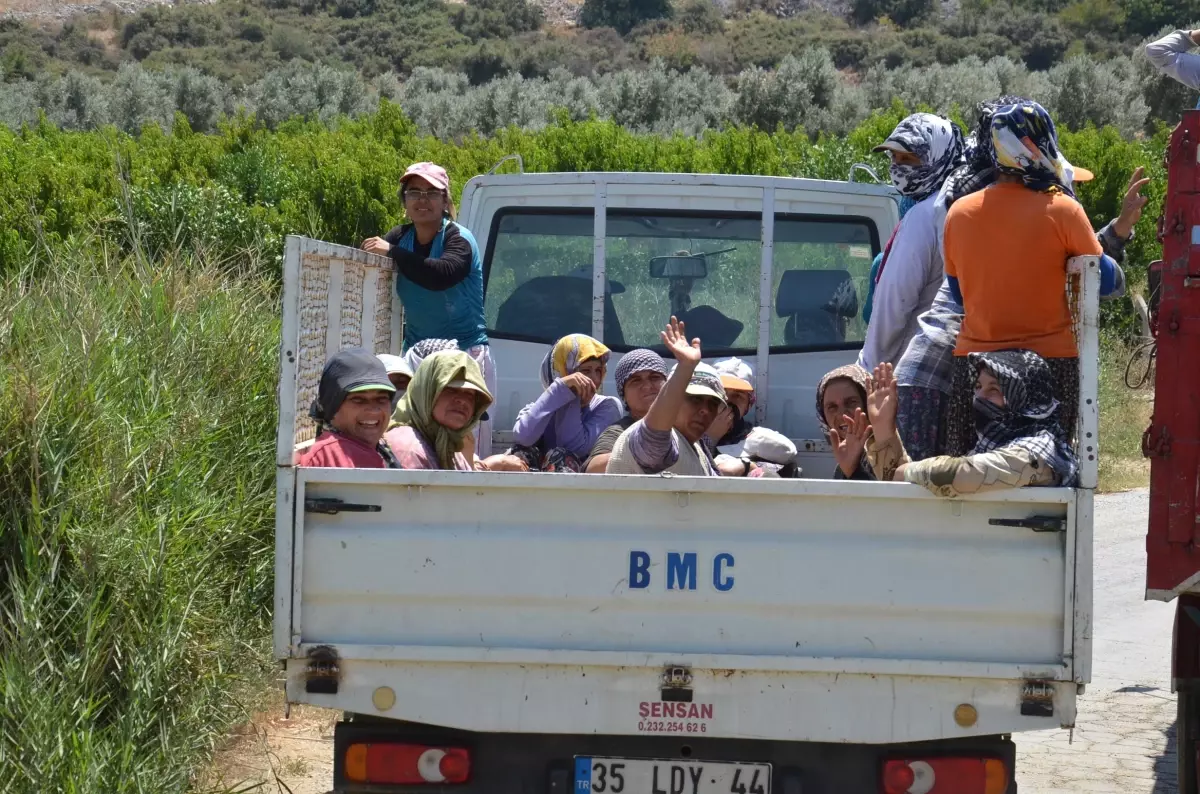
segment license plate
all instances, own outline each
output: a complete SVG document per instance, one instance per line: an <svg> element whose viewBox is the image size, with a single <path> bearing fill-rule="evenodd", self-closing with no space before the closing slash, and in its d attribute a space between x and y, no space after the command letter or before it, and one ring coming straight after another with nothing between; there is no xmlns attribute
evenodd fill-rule
<svg viewBox="0 0 1200 794"><path fill-rule="evenodd" d="M771 764L617 758L607 757L575 757L575 771L574 794L593 792L597 794L771 794Z"/></svg>

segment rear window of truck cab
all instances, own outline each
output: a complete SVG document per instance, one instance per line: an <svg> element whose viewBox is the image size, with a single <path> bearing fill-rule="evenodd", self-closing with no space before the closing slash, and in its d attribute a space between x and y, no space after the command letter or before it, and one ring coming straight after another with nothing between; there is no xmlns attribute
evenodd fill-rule
<svg viewBox="0 0 1200 794"><path fill-rule="evenodd" d="M686 320L690 334L702 338L706 354L751 354L757 350L760 332L768 333L771 352L847 349L860 346L866 329L861 317L872 260L879 249L879 233L869 218L807 215L776 215L770 271L769 321L760 322L760 296L764 274L762 221L759 213L609 211L605 219L604 256L604 343L618 352L659 345L659 333L672 314ZM595 239L592 209L505 208L494 214L485 258L487 330L493 337L549 344L570 333L592 333Z"/></svg>

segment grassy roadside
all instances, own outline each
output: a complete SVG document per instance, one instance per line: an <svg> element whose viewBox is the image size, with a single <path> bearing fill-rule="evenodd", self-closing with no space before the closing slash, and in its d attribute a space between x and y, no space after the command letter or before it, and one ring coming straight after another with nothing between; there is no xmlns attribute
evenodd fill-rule
<svg viewBox="0 0 1200 794"><path fill-rule="evenodd" d="M1149 461L1141 455L1141 436L1149 423L1153 407L1153 385L1133 391L1124 384L1126 366L1132 350L1127 346L1106 338L1101 344L1099 389L1100 431L1099 490L1105 493L1149 486Z"/></svg>
<svg viewBox="0 0 1200 794"><path fill-rule="evenodd" d="M260 682L266 660L273 550L273 469L271 462L277 328L276 289L256 276L229 274L198 260L169 260L151 267L92 247L88 253L67 248L54 254L51 267L36 275L28 270L0 282L0 588L0 791L8 793L185 791L222 731L243 713L236 698L242 681Z"/></svg>

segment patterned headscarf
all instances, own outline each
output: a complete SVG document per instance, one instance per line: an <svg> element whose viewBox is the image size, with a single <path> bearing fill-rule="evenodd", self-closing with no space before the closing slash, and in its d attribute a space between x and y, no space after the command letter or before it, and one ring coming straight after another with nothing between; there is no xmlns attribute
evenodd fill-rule
<svg viewBox="0 0 1200 794"><path fill-rule="evenodd" d="M1048 112L1037 102L1024 102L998 109L991 120L991 138L993 149L993 161L997 169L1002 173L1020 177L1027 187L1040 192L1060 190L1072 196L1069 164L1058 147L1056 129Z"/></svg>
<svg viewBox="0 0 1200 794"><path fill-rule="evenodd" d="M1003 409L977 396L973 401L979 436L973 452L979 454L1013 444L1048 462L1058 476L1060 486L1074 486L1078 473L1078 457L1070 443L1070 433L1062 428L1055 414L1059 404L1053 395L1053 376L1043 357L1029 350L1004 350L995 352L968 354L970 365L976 377L984 368L998 380L1007 405Z"/></svg>
<svg viewBox="0 0 1200 794"><path fill-rule="evenodd" d="M632 375L638 372L656 372L666 377L667 373L666 363L658 353L648 349L636 349L625 354L617 364L614 375L618 399L624 400L624 389L627 382Z"/></svg>
<svg viewBox="0 0 1200 794"><path fill-rule="evenodd" d="M826 420L824 412L824 397L827 387L834 381L840 379L846 379L852 382L858 389L865 410L867 400L869 373L864 369L856 364L851 364L840 367L829 372L820 381L816 391L816 408L819 421L823 429L828 432L830 427Z"/></svg>
<svg viewBox="0 0 1200 794"><path fill-rule="evenodd" d="M475 427L493 399L487 388L480 367L467 353L455 350L443 350L431 354L422 361L396 411L393 426L411 426L432 446L437 456L439 469L454 470L454 456L462 449L464 436ZM466 386L477 392L475 411L469 423L458 431L438 423L433 416L434 405L444 389L454 381L465 381Z"/></svg>
<svg viewBox="0 0 1200 794"><path fill-rule="evenodd" d="M993 159L993 148L991 132L991 122L996 111L1007 106L1032 102L1022 96L1007 95L983 102L977 106L977 126L965 141L965 155L966 163L955 170L946 181L946 204L947 208L956 200L979 190L994 182L996 170Z"/></svg>
<svg viewBox="0 0 1200 794"><path fill-rule="evenodd" d="M884 142L875 151L890 150L909 152L920 159L920 165L891 164L890 171L892 182L901 194L919 201L935 193L953 170L962 163L965 145L962 130L953 122L942 117L926 113L915 113L903 119Z"/></svg>
<svg viewBox="0 0 1200 794"><path fill-rule="evenodd" d="M422 361L431 354L444 350L459 350L457 339L447 339L430 338L421 341L412 346L403 356L414 374Z"/></svg>
<svg viewBox="0 0 1200 794"><path fill-rule="evenodd" d="M585 334L572 334L559 339L547 354L542 363L540 374L543 388L548 389L558 377L564 377L575 372L583 362L592 359L597 359L606 364L610 355L609 349L600 342Z"/></svg>

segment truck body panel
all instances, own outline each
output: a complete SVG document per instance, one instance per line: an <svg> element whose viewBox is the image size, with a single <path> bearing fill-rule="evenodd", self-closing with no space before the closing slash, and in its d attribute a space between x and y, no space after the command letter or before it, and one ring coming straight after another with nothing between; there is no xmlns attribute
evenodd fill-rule
<svg viewBox="0 0 1200 794"><path fill-rule="evenodd" d="M705 356L740 355L755 367L758 421L788 434L802 450L805 480L297 469L293 446L312 437L301 410L327 354L355 343L395 351L401 315L388 259L290 237L285 272L278 491L275 651L287 668L287 698L407 725L484 734L596 736L595 755L620 736L875 744L964 739L1074 724L1076 691L1090 678L1092 495L1096 473L1096 257L1074 261L1074 302L1083 373L1080 406L1082 488L1029 488L949 501L907 484L828 480L834 465L815 419L815 386L823 373L856 357L863 324L848 312L813 332L804 298L835 280L862 288L869 262L896 220L894 194L880 187L776 178L646 174L553 174L479 178L466 186L461 216L485 250L488 326L500 381L493 412L500 450L518 409L538 395L537 368L560 328L589 329L619 355L650 340L672 310L665 288L644 276L646 258L681 248L731 251L708 264L710 283L689 284L691 298L708 302L737 328ZM820 292L817 318L841 311Z"/></svg>

